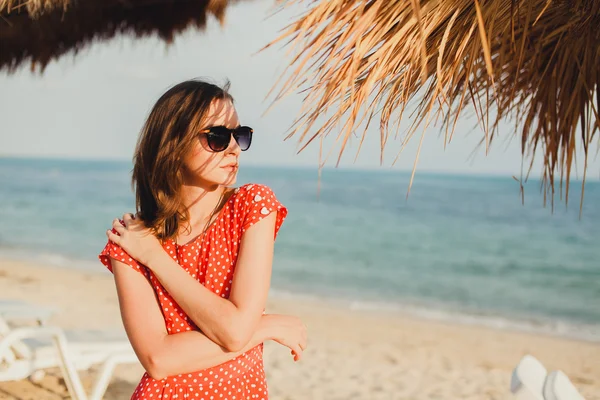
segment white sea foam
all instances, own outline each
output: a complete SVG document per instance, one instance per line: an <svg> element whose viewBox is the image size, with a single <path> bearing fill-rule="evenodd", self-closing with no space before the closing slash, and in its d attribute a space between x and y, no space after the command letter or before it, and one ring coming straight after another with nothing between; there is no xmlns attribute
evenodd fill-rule
<svg viewBox="0 0 600 400"><path fill-rule="evenodd" d="M8 248L2 247L0 250L0 260L10 260L21 261L61 268L75 269L95 273L103 273L105 268L99 262L97 263L87 260L83 260L72 258L56 253L43 252L35 253L30 250L14 248Z"/></svg>
<svg viewBox="0 0 600 400"><path fill-rule="evenodd" d="M280 298L328 302L333 306L346 308L352 311L364 311L378 313L395 313L429 320L468 325L480 326L498 329L532 333L563 337L592 342L600 342L600 324L575 323L564 320L534 317L528 318L497 315L439 308L432 306L421 306L396 302L352 300L341 298L334 298L313 294L299 293L283 290L272 289L271 292L274 298Z"/></svg>
<svg viewBox="0 0 600 400"><path fill-rule="evenodd" d="M431 305L426 306L399 302L385 301L375 301L326 296L307 292L285 290L274 287L269 293L273 298L305 300L313 302L324 302L334 307L343 308L353 311L362 311L378 313L395 313L429 320L487 327L491 328L556 336L594 342L600 342L600 324L594 324L576 323L563 320L538 317L524 317L500 315L494 315L482 311L476 312L448 308L443 306L438 307ZM107 273L99 262L70 258L60 254L44 253L34 253L28 250L9 248L0 248L0 260L5 259L27 261L52 267L71 268L94 273Z"/></svg>

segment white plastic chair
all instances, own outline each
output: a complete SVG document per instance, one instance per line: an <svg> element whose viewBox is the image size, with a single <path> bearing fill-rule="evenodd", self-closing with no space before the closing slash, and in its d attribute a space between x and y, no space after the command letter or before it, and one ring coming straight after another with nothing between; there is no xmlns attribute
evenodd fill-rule
<svg viewBox="0 0 600 400"><path fill-rule="evenodd" d="M0 301L0 381L13 381L34 377L45 369L59 367L62 373L69 393L74 400L101 400L108 386L115 367L119 364L139 363L137 358L127 339L122 333L118 334L102 331L76 331L66 332L58 327L44 325L50 310L20 302ZM94 365L101 365L100 370L89 396L85 392L77 371L88 369ZM12 327L9 323L15 319L29 319L38 321L40 325L29 327Z"/></svg>

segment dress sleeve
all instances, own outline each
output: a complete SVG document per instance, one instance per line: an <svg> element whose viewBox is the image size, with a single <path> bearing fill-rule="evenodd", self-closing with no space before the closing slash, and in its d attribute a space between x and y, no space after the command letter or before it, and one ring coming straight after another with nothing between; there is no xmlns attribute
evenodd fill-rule
<svg viewBox="0 0 600 400"><path fill-rule="evenodd" d="M113 272L111 262L111 258L124 263L128 265L140 273L144 274L140 264L134 259L118 245L109 240L105 247L99 255L100 262L105 265L111 273ZM114 230L113 228L113 233L118 233Z"/></svg>
<svg viewBox="0 0 600 400"><path fill-rule="evenodd" d="M275 229L275 239L280 228L287 215L287 208L280 203L273 192L268 186L253 184L248 186L246 194L242 224L242 234L249 228L273 212L277 213Z"/></svg>

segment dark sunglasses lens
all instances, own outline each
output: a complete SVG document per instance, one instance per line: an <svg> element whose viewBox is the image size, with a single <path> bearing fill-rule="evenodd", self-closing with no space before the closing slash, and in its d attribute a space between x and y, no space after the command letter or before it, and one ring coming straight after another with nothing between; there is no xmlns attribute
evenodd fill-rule
<svg viewBox="0 0 600 400"><path fill-rule="evenodd" d="M251 144L252 138L252 131L250 128L244 127L240 127L242 128L238 128L234 136L241 150L244 151L248 150Z"/></svg>
<svg viewBox="0 0 600 400"><path fill-rule="evenodd" d="M207 139L209 147L214 151L219 152L225 150L229 145L231 138L231 134L229 130L223 127L212 127L207 135Z"/></svg>

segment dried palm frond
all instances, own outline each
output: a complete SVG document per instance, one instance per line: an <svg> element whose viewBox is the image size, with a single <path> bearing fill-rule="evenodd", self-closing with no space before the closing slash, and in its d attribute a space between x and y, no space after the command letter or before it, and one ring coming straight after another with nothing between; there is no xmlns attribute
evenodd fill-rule
<svg viewBox="0 0 600 400"><path fill-rule="evenodd" d="M32 70L39 66L42 71L50 61L70 52L76 53L94 41L107 40L121 34L131 34L138 38L155 34L169 44L177 34L190 27L201 29L205 27L208 15L213 15L222 23L227 5L241 0L79 0L0 0L0 68L13 72L25 62L30 62Z"/></svg>
<svg viewBox="0 0 600 400"><path fill-rule="evenodd" d="M585 165L600 124L599 112L600 98L600 0L332 0L328 1L310 1L310 7L270 45L284 41L295 51L288 80L280 80L275 101L296 90L306 89L303 108L289 136L299 134L300 151L313 140L336 131L340 158L350 137L359 126L368 126L375 116L380 120L382 157L389 136L390 122L401 119L410 100L417 99L413 122L403 142L403 147L419 127L425 128L440 117L445 131L444 145L451 140L458 118L468 106L475 111L484 133L483 142L488 147L498 133L499 121L511 117L521 135L522 155L533 163L536 149L543 154L542 188L554 200L555 181L560 180L560 189L566 182L566 199L568 203L569 183L578 145L582 143ZM306 2L302 0L282 1L283 6ZM324 121L320 122L329 110L334 110Z"/></svg>

